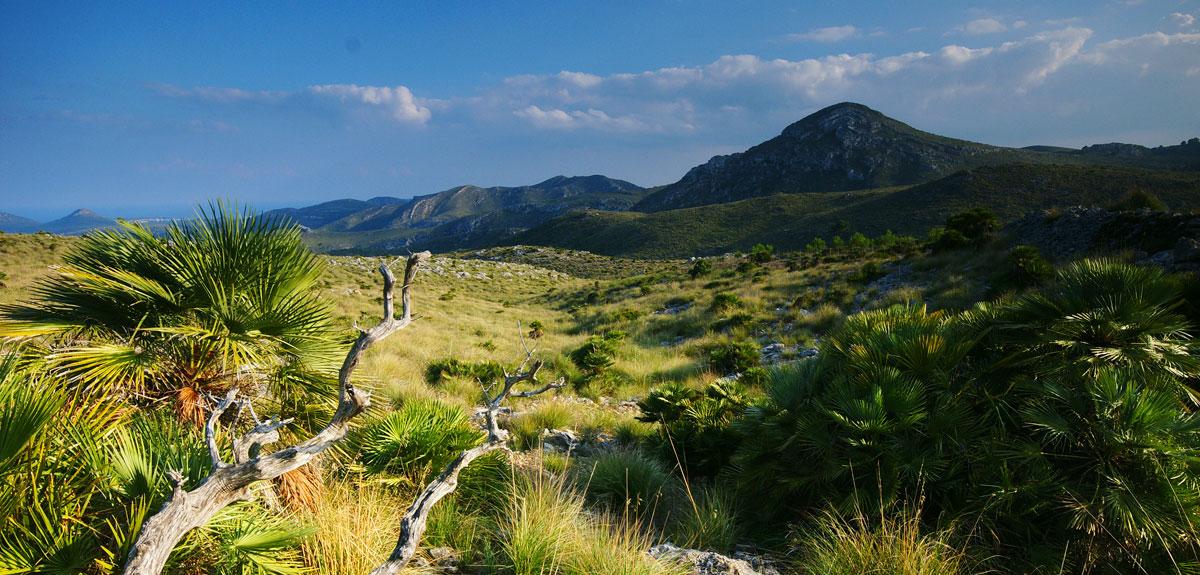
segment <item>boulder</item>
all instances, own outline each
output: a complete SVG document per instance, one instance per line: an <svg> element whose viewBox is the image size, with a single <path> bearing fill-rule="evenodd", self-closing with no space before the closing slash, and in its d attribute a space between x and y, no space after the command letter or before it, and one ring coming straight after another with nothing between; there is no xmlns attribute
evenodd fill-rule
<svg viewBox="0 0 1200 575"><path fill-rule="evenodd" d="M674 562L691 569L692 575L779 575L778 571L768 566L768 570L760 571L755 569L750 562L745 559L732 558L715 552L681 548L670 543L664 543L650 548L647 553L658 560ZM764 561L762 565L767 566Z"/></svg>
<svg viewBox="0 0 1200 575"><path fill-rule="evenodd" d="M543 450L551 452L574 452L580 447L580 439L574 431L570 430L548 429L543 431L542 438L542 442Z"/></svg>
<svg viewBox="0 0 1200 575"><path fill-rule="evenodd" d="M1177 242L1173 250L1174 262L1200 262L1200 240L1194 238L1182 237Z"/></svg>
<svg viewBox="0 0 1200 575"><path fill-rule="evenodd" d="M455 574L460 572L460 558L458 552L448 547L434 547L423 550L413 557L411 564L423 573Z"/></svg>

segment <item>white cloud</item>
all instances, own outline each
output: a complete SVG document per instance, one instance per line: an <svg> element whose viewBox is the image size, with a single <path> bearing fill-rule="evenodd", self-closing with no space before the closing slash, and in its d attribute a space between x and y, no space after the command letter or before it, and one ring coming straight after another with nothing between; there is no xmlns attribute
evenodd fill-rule
<svg viewBox="0 0 1200 575"><path fill-rule="evenodd" d="M1170 15L1171 20L1181 28L1187 28L1192 26L1196 21L1196 16L1190 14L1175 12Z"/></svg>
<svg viewBox="0 0 1200 575"><path fill-rule="evenodd" d="M266 91L254 91L237 88L204 86L188 88L166 84L150 84L149 89L165 96L198 100L215 104L265 106L301 109L316 111L328 110L331 106L335 111L349 112L360 111L382 111L388 119L400 123L425 124L432 116L430 108L412 94L406 86L366 86L351 84L330 84L309 86L300 92Z"/></svg>
<svg viewBox="0 0 1200 575"><path fill-rule="evenodd" d="M1018 19L1012 23L1012 29L1020 29L1025 28L1028 24L1028 22L1024 20Z"/></svg>
<svg viewBox="0 0 1200 575"><path fill-rule="evenodd" d="M991 18L983 18L967 22L963 27L963 31L971 35L976 35L991 34L1005 31L1007 29L1005 25L997 19Z"/></svg>
<svg viewBox="0 0 1200 575"><path fill-rule="evenodd" d="M571 130L581 128L590 128L605 131L630 132L643 130L647 128L635 119L628 117L614 117L601 110L595 109L565 111L561 109L543 109L535 105L531 105L525 108L514 112L516 116L528 120L536 127L546 129L560 129Z"/></svg>
<svg viewBox="0 0 1200 575"><path fill-rule="evenodd" d="M398 122L422 124L428 121L432 115L429 108L419 104L406 86L387 87L365 86L349 84L310 85L308 92L319 97L329 97L344 103L354 103L385 110L391 118Z"/></svg>
<svg viewBox="0 0 1200 575"><path fill-rule="evenodd" d="M231 88L155 86L157 92L174 97L188 97L223 106L276 107L346 117L381 117L398 124L425 125L435 115L446 120L438 125L508 132L522 127L568 134L601 133L625 137L688 138L697 133L758 135L775 130L822 106L839 101L860 101L935 129L943 122L969 127L1018 107L1030 114L1076 114L1106 105L1119 107L1118 96L1147 98L1177 109L1200 91L1195 61L1200 33L1160 33L1096 42L1092 30L1077 26L1034 33L1012 41L965 45L953 43L931 49L889 55L843 53L804 59L773 59L751 54L727 54L704 64L600 75L578 70L541 75L518 75L460 96L450 95L440 99L418 98L405 86L379 87L350 84L317 85L294 92L268 92ZM252 118L233 117L245 130ZM1018 125L1010 122L998 129L1014 131ZM1158 86L1147 95L1138 86Z"/></svg>
<svg viewBox="0 0 1200 575"><path fill-rule="evenodd" d="M858 35L859 31L855 26L849 25L813 29L807 32L787 35L787 39L793 41L803 41L829 43L842 41Z"/></svg>
<svg viewBox="0 0 1200 575"><path fill-rule="evenodd" d="M943 59L953 64L963 64L977 58L989 55L994 49L989 47L974 49L956 45L947 45L942 48L940 52Z"/></svg>

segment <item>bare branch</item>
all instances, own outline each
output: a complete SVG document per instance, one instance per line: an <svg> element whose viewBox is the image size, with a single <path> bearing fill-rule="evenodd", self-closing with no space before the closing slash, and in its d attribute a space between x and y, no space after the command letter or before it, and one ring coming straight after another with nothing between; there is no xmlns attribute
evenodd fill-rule
<svg viewBox="0 0 1200 575"><path fill-rule="evenodd" d="M543 387L532 390L510 394L510 397L525 398L536 396L551 390L563 388L566 384L566 379L561 377L553 382L545 384Z"/></svg>
<svg viewBox="0 0 1200 575"><path fill-rule="evenodd" d="M214 470L226 465L222 460L216 440L215 433L216 423L234 400L237 394L237 388L231 388L227 393L225 397L214 409L206 423L205 430L206 441Z"/></svg>

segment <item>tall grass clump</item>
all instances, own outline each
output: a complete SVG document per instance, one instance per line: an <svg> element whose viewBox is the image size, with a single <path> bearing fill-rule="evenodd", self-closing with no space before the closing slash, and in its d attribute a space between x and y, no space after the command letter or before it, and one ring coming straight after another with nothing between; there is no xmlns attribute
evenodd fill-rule
<svg viewBox="0 0 1200 575"><path fill-rule="evenodd" d="M538 404L528 411L524 412L509 420L508 429L512 435L515 446L519 449L526 450L540 447L540 441L544 430L553 429L562 429L570 426L575 417L574 410L571 406L563 402L553 401L549 401Z"/></svg>
<svg viewBox="0 0 1200 575"><path fill-rule="evenodd" d="M584 478L587 498L592 501L600 504L612 512L635 518L647 517L666 510L672 485L672 477L664 464L637 451L621 451L597 456Z"/></svg>
<svg viewBox="0 0 1200 575"><path fill-rule="evenodd" d="M818 517L815 528L795 540L793 552L798 556L797 566L801 572L812 575L852 575L875 574L900 575L965 575L978 572L963 547L956 544L948 531L923 532L919 518L916 514L903 512L870 518L862 514L847 516L831 511Z"/></svg>
<svg viewBox="0 0 1200 575"><path fill-rule="evenodd" d="M395 545L397 525L408 504L407 499L388 487L369 483L360 484L338 481L328 486L317 500L314 508L303 515L307 523L315 527L316 533L304 540L301 549L305 563L319 573L344 575L368 573L377 566Z"/></svg>
<svg viewBox="0 0 1200 575"><path fill-rule="evenodd" d="M506 515L500 518L501 545L504 570L519 575L683 575L679 567L658 562L644 552L655 542L626 518L606 513L598 514L586 510L583 497L562 479L552 479L542 475L514 488L511 507Z"/></svg>
<svg viewBox="0 0 1200 575"><path fill-rule="evenodd" d="M670 539L687 548L705 549L724 553L734 548L740 531L735 510L735 498L724 490L716 487L702 487L696 490L689 485L685 493L686 501L677 505L669 525Z"/></svg>

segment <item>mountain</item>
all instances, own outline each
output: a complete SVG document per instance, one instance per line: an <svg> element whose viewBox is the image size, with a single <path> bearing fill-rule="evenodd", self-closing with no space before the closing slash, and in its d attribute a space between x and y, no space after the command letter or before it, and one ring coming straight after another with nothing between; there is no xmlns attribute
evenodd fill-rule
<svg viewBox="0 0 1200 575"><path fill-rule="evenodd" d="M102 216L88 209L79 209L62 218L41 224L38 229L57 234L66 235L76 235L85 233L92 230L108 228L116 225L116 220Z"/></svg>
<svg viewBox="0 0 1200 575"><path fill-rule="evenodd" d="M578 209L627 210L646 195L644 189L631 183L598 175L574 177L557 176L536 184L516 187L481 187L470 185L456 187L434 194L416 197L406 203L373 207L348 215L308 234L310 244L317 248L334 250L364 247L370 251L393 250L404 248L453 249L492 244L507 236L542 223L556 216Z"/></svg>
<svg viewBox="0 0 1200 575"><path fill-rule="evenodd" d="M330 201L302 208L285 208L269 211L264 214L270 217L279 217L286 218L310 229L316 229L355 213L361 212L372 208L406 203L408 200L391 197L377 197L366 201L354 199L343 199Z"/></svg>
<svg viewBox="0 0 1200 575"><path fill-rule="evenodd" d="M652 212L733 201L781 193L836 192L923 183L960 170L987 165L1050 163L1054 164L1130 166L1161 169L1200 170L1200 141L1194 139L1176 146L1153 148L1129 144L1103 144L1079 149L1045 146L1007 148L945 137L921 131L860 104L840 103L820 110L785 128L778 136L742 152L714 158L690 170L683 178L650 195L633 207L634 211Z"/></svg>
<svg viewBox="0 0 1200 575"><path fill-rule="evenodd" d="M0 231L8 233L29 233L37 231L40 225L37 221L12 214L4 212L0 212Z"/></svg>
<svg viewBox="0 0 1200 575"><path fill-rule="evenodd" d="M693 168L678 181L651 195L633 208L638 211L654 211L719 203L780 193L824 192L854 190L917 183L929 180L986 156L1005 153L1004 148L947 138L918 130L860 104L840 103L820 110L785 128L780 135L740 153L714 157L705 164Z"/></svg>
<svg viewBox="0 0 1200 575"><path fill-rule="evenodd" d="M1174 210L1185 211L1200 208L1200 173L1111 166L1037 164L1012 164L965 169L924 184L833 193L817 192L772 195L726 203L645 213L590 211L570 213L512 237L510 244L542 245L588 251L606 255L655 258L706 255L746 249L762 241L783 250L801 249L814 237L830 238L841 221L847 221L852 229L875 237L890 229L899 234L924 235L931 227L943 224L948 215L977 206L993 210L1003 222L1014 221L1031 212L1076 205L1110 205L1134 190L1151 191Z"/></svg>

